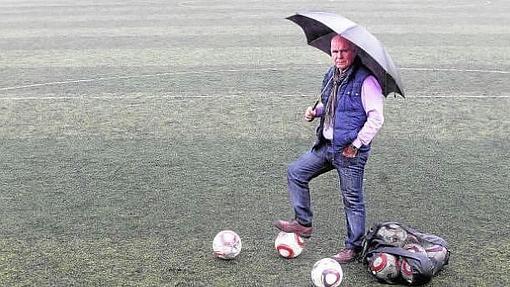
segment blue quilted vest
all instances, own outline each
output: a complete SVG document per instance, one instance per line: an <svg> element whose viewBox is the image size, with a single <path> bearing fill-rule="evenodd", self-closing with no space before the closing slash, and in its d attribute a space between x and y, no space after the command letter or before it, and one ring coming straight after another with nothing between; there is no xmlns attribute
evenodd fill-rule
<svg viewBox="0 0 510 287"><path fill-rule="evenodd" d="M355 62L354 69L347 80L347 83L341 86L337 93L337 100L335 114L332 145L335 152L339 152L345 147L352 143L356 138L358 133L366 122L367 117L361 101L361 90L363 82L369 75L371 75L370 71L363 66L358 63L360 62ZM334 75L334 65L328 69L324 78L322 87L324 91L321 96L321 101L325 107L333 87L333 80L329 81ZM314 147L324 143L326 140L323 136L322 132L324 123L324 115L321 120L316 132L318 139ZM369 151L370 145L362 145L359 151Z"/></svg>

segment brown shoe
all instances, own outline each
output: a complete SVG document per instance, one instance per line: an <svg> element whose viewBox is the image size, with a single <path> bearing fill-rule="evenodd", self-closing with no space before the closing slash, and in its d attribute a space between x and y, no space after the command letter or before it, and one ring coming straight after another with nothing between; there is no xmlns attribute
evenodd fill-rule
<svg viewBox="0 0 510 287"><path fill-rule="evenodd" d="M273 222L273 225L279 229L280 230L289 233L295 233L302 237L306 238L310 238L313 230L312 226L308 227L304 226L300 224L297 220L294 219L289 221L279 220Z"/></svg>
<svg viewBox="0 0 510 287"><path fill-rule="evenodd" d="M342 264L351 262L355 260L358 256L360 252L353 249L345 248L341 250L340 251L340 252L333 256L332 257L333 259Z"/></svg>

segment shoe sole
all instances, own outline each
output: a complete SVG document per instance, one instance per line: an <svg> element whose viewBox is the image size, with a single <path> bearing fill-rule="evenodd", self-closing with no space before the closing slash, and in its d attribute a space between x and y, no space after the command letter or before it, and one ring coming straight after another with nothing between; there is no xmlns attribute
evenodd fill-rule
<svg viewBox="0 0 510 287"><path fill-rule="evenodd" d="M355 261L357 259L353 259L346 261L344 261L334 257L331 257L332 259L336 261L340 264L345 264L350 263Z"/></svg>
<svg viewBox="0 0 510 287"><path fill-rule="evenodd" d="M304 238L310 238L311 236L311 232L310 234L306 234L293 231L291 231L287 229L285 229L280 226L279 227L278 221L274 221L276 222L273 222L273 226L274 226L281 231L289 233L294 233Z"/></svg>
<svg viewBox="0 0 510 287"><path fill-rule="evenodd" d="M340 264L345 264L353 262L357 260L359 256L360 255L357 255L355 256L351 259L346 261L344 260L340 260L340 258L333 256L331 258L338 262Z"/></svg>

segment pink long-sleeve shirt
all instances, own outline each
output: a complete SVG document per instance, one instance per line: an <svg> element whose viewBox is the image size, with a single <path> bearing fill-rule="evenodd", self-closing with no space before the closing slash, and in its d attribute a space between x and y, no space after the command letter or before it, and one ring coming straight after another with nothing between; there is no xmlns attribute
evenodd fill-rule
<svg viewBox="0 0 510 287"><path fill-rule="evenodd" d="M359 132L356 139L351 143L358 148L364 145L368 145L372 140L383 125L384 119L383 113L384 97L382 94L382 90L378 82L375 77L371 75L366 78L362 84L361 95L362 104L367 116L367 120ZM316 117L322 116L324 109L324 105L320 102L315 109ZM324 127L323 135L328 139L332 139L332 130L328 130Z"/></svg>

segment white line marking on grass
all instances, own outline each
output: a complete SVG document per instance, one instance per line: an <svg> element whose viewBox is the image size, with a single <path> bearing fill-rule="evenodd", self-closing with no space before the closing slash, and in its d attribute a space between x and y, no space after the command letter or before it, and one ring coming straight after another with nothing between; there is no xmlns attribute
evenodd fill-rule
<svg viewBox="0 0 510 287"><path fill-rule="evenodd" d="M76 83L97 82L102 81L115 80L128 79L139 78L156 77L170 75L200 74L207 73L230 72L260 71L267 71L290 70L290 69L264 68L258 68L254 69L236 69L214 70L189 71L185 72L168 72L151 74L147 74L127 76L121 76L103 77L87 79L71 79L67 80L50 82L16 86L0 88L0 91L14 90L19 89L38 87L47 86L58 85L62 85Z"/></svg>
<svg viewBox="0 0 510 287"><path fill-rule="evenodd" d="M466 96L468 95L462 96L464 95L456 96L450 96L440 95L437 95L433 96L418 96L406 97L406 99L413 98L510 98L510 96Z"/></svg>
<svg viewBox="0 0 510 287"><path fill-rule="evenodd" d="M454 96L436 95L433 95L429 96L406 96L405 100L406 99L421 98L510 98L510 95L506 96L476 96L462 95ZM285 97L311 97L313 96L307 95L272 95L270 96ZM387 97L393 97L392 95L388 95ZM399 97L401 96L396 96Z"/></svg>
<svg viewBox="0 0 510 287"><path fill-rule="evenodd" d="M125 76L102 77L87 79L71 79L60 81L41 83L0 88L0 91L18 90L19 89L34 88L48 86L63 85L77 83L97 82L104 81L109 81L127 79L142 78L157 77L171 75L201 74L206 73L234 73L239 72L262 71L278 71L293 70L290 68L254 68L250 69L234 69L212 70L191 71L181 72L166 72L160 73ZM408 67L402 67L401 70L424 71L439 71L462 72L487 73L506 74L510 74L510 71L496 70L459 69L451 68L430 68Z"/></svg>
<svg viewBox="0 0 510 287"><path fill-rule="evenodd" d="M510 74L510 71L496 70L491 70L471 69L465 69L445 68L418 68L406 67L402 67L401 70L423 71L441 71L460 72L464 72L483 73L487 73L506 74Z"/></svg>
<svg viewBox="0 0 510 287"><path fill-rule="evenodd" d="M228 95L185 95L187 96L179 95L166 95L132 96L119 95L97 96L89 96L85 97L81 96L54 96L32 97L0 97L0 100L23 101L51 100L94 99L101 99L105 100L116 99L145 99L158 98L179 99L183 100L190 99L197 99L202 98L206 99L223 98L236 98L251 97L247 95L237 94L232 94ZM510 95L506 96L477 96L461 95L457 96L435 95L429 96L409 96L404 99L409 100L419 98L485 98L483 99L491 98L495 99L504 98L510 98ZM300 94L293 95L289 94L280 95L278 94L272 93L270 94L264 94L258 97L268 97L291 98L295 98L299 97L304 98L315 98L317 96Z"/></svg>

